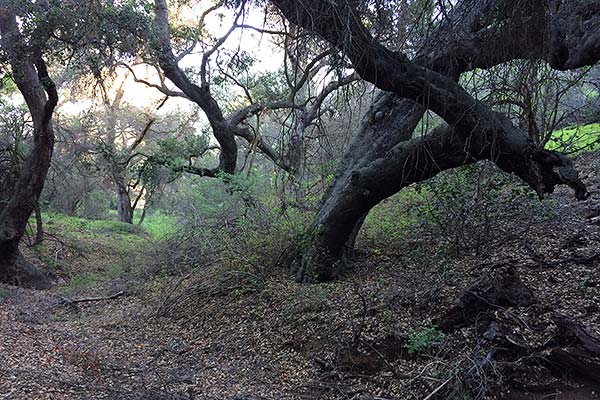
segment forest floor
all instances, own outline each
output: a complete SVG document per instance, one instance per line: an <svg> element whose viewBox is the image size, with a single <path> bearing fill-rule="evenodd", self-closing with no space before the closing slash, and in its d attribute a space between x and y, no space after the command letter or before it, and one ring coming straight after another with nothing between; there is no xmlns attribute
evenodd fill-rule
<svg viewBox="0 0 600 400"><path fill-rule="evenodd" d="M276 271L263 281L234 279L217 264L184 276L143 276L130 268L143 260L143 249L156 239L141 230L114 225L90 227L82 223L57 219L46 224L51 235L41 249L26 251L54 270L60 281L49 291L34 291L0 285L0 399L371 399L600 399L599 376L584 376L594 365L585 363L579 371L553 367L545 361L546 350L558 339L555 318L558 314L578 323L592 337L600 337L600 178L598 160L585 155L578 160L591 193L590 199L577 203L566 188L552 195L553 217L528 225L518 237L507 238L478 256L433 257L430 243L413 243L403 251L361 249L349 273L334 284L298 285ZM443 334L432 325L479 276L489 276L509 266L535 296L531 305L520 307L494 307L481 319ZM116 295L113 299L76 303L84 297ZM490 333L494 328L511 330L502 335Z"/></svg>

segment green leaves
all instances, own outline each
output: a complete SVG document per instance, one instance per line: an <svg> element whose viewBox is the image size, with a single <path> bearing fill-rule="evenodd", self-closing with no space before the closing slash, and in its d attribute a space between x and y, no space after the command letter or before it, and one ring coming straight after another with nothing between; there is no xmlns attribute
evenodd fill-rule
<svg viewBox="0 0 600 400"><path fill-rule="evenodd" d="M254 99L265 102L279 100L285 98L289 90L286 83L282 71L267 71L265 72L257 73L249 77L249 90Z"/></svg>
<svg viewBox="0 0 600 400"><path fill-rule="evenodd" d="M15 94L17 90L18 90L11 73L7 72L4 72L0 77L0 96L8 95L9 96Z"/></svg>
<svg viewBox="0 0 600 400"><path fill-rule="evenodd" d="M577 154L588 151L596 151L600 146L600 126L599 122L594 124L583 125L564 128L553 132L551 138L546 145L546 149L564 152L571 154Z"/></svg>
<svg viewBox="0 0 600 400"><path fill-rule="evenodd" d="M55 6L43 14L34 15L30 22L31 26L41 26L48 31L53 39L44 53L64 63L69 63L76 66L84 72L91 72L96 75L106 67L113 67L124 57L133 57L144 53L143 44L151 40L153 8L150 2L141 0L128 0L120 2L105 1L81 2L73 2L71 7L65 7Z"/></svg>
<svg viewBox="0 0 600 400"><path fill-rule="evenodd" d="M206 135L189 134L179 138L171 138L160 139L157 143L157 147L155 152L152 157L155 161L172 166L188 164L194 158L202 157L207 151L209 147L208 138Z"/></svg>
<svg viewBox="0 0 600 400"><path fill-rule="evenodd" d="M409 338L407 348L409 353L412 354L416 352L426 350L431 348L442 344L444 339L444 334L440 331L438 327L432 325L428 326L424 326L409 333Z"/></svg>

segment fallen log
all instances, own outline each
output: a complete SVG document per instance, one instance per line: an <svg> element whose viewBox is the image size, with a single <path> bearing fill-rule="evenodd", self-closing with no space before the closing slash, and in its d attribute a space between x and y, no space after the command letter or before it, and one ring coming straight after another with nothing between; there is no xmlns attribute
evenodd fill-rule
<svg viewBox="0 0 600 400"><path fill-rule="evenodd" d="M488 311L502 307L520 307L532 305L535 301L532 291L519 279L515 269L510 268L503 268L495 273L481 277L471 286L463 292L448 311L435 320L436 325L444 332L450 332L456 329L470 325Z"/></svg>
<svg viewBox="0 0 600 400"><path fill-rule="evenodd" d="M600 362L589 357L589 355L577 349L552 348L543 355L542 360L546 367L558 375L564 376L567 375L567 378L578 381L589 382L596 384L600 384Z"/></svg>
<svg viewBox="0 0 600 400"><path fill-rule="evenodd" d="M582 325L571 319L563 315L557 314L553 314L552 319L558 327L558 338L560 343L569 347L576 345L582 346L586 351L593 355L600 356L600 340L589 333Z"/></svg>

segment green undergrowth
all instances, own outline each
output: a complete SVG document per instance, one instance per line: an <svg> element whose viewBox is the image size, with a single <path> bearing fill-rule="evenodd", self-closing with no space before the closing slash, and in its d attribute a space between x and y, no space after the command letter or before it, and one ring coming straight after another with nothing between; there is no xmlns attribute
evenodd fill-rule
<svg viewBox="0 0 600 400"><path fill-rule="evenodd" d="M408 342L407 349L410 354L420 351L426 350L442 344L444 340L444 333L439 330L436 326L432 325L428 326L423 326L410 332L408 338Z"/></svg>
<svg viewBox="0 0 600 400"><path fill-rule="evenodd" d="M571 154L579 154L585 152L600 150L600 123L595 123L593 124L583 125L565 128L555 131L552 137L546 146L547 149L561 151Z"/></svg>
<svg viewBox="0 0 600 400"><path fill-rule="evenodd" d="M142 226L123 223L114 220L96 219L88 219L50 212L44 212L43 216L44 228L46 235L44 242L27 250L31 256L36 257L53 273L64 280L58 290L67 295L76 295L89 292L98 293L115 291L109 284L117 282L128 282L138 278L146 262L146 251L153 243L170 234L176 227L176 223L167 215L160 213L148 215ZM34 220L31 227L35 226Z"/></svg>
<svg viewBox="0 0 600 400"><path fill-rule="evenodd" d="M78 243L83 245L88 244L96 248L100 247L110 249L116 252L127 252L136 245L141 244L153 238L139 226L108 220L91 220L77 217L54 213L49 213L44 215L45 230L50 234L56 234L67 239L69 244Z"/></svg>
<svg viewBox="0 0 600 400"><path fill-rule="evenodd" d="M150 234L153 239L158 240L162 239L176 232L178 228L175 218L165 213L161 210L157 210L145 216L143 223L139 225L139 216L137 212L134 219L134 225L124 224L117 221L117 214L116 210L112 210L107 214L110 219L92 220L74 217L69 217L91 222L90 224L97 227L105 226L118 228L119 225L125 225L125 230L136 230L139 232L145 232Z"/></svg>
<svg viewBox="0 0 600 400"><path fill-rule="evenodd" d="M469 254L478 255L488 251L494 243L500 242L517 231L526 231L530 224L553 217L551 201L539 202L534 192L517 179L500 171L490 163L478 163L442 173L425 182L409 186L376 206L367 216L358 239L360 245L369 249L376 255L389 254L401 255L405 261L420 264L437 264L447 259Z"/></svg>
<svg viewBox="0 0 600 400"><path fill-rule="evenodd" d="M158 211L146 216L146 217L141 227L147 232L151 234L154 239L159 240L166 238L174 234L178 231L178 226L176 222L175 218L160 211Z"/></svg>

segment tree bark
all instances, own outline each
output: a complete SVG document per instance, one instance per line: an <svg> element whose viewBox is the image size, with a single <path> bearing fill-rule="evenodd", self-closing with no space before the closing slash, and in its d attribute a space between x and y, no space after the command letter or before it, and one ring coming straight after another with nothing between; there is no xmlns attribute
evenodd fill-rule
<svg viewBox="0 0 600 400"><path fill-rule="evenodd" d="M33 145L30 153L19 172L19 177L13 189L13 193L5 207L0 214L0 282L35 288L47 288L50 283L49 278L27 262L19 251L19 243L24 235L28 220L35 208L43 187L50 163L54 144L54 134L51 119L58 100L56 88L49 76L39 48L30 49L27 42L20 33L15 12L10 6L2 5L0 9L0 31L3 49L7 54L16 84L26 102L33 121Z"/></svg>
<svg viewBox="0 0 600 400"><path fill-rule="evenodd" d="M272 0L290 21L316 33L347 55L362 78L382 89L413 101L384 98L375 109L387 102L397 101L404 106L388 105L392 113L380 112L367 118L359 134L349 148L327 193L306 240L307 244L292 264L292 271L298 280L306 281L335 279L344 265L348 243L364 215L379 202L412 183L427 179L441 171L485 159L493 160L502 170L518 175L540 194L551 193L557 184L570 184L579 200L586 197L587 191L568 159L560 154L537 149L525 133L513 126L511 122L471 97L455 81L461 73L473 68L487 68L515 58L547 59L555 68L575 68L600 58L600 49L589 41L586 45L560 36L548 46L547 37L556 37L557 26L565 33L577 32L577 23L570 17L567 24L562 20L572 11L581 14L594 11L591 20L600 20L600 11L584 9L572 1L563 1L568 6L553 14L546 8L533 5L519 8L523 13L503 12L511 10L511 0L465 0L458 4L453 15L441 24L415 60L411 61L402 53L390 51L372 38L349 2L342 0L327 2L307 0L301 3L285 0ZM397 136L409 139L425 108L432 109L453 127L440 127L422 139L412 139L403 143ZM377 115L391 124L385 129L365 125ZM490 16L496 19L497 29L482 26L481 21ZM600 30L591 28L578 36L594 37ZM592 58L581 56L582 47L596 55ZM532 14L536 16L536 24L532 24ZM566 49L567 55L556 55Z"/></svg>
<svg viewBox="0 0 600 400"><path fill-rule="evenodd" d="M387 93L379 95L374 105L364 118L358 133L346 151L334 178L321 202L307 241L308 247L300 250L304 253L292 261L292 273L301 281L319 280L324 281L336 278L348 259L358 232L369 210L380 201L377 195L358 185L360 170L368 168L374 160L381 159L387 152L410 138L424 112L424 108L409 100L402 100L392 94ZM371 172L375 174L384 173L383 169L379 166Z"/></svg>
<svg viewBox="0 0 600 400"><path fill-rule="evenodd" d="M132 207L131 199L129 193L126 183L122 180L116 182L117 190L117 207L118 221L124 223L133 224L133 215L134 211Z"/></svg>
<svg viewBox="0 0 600 400"><path fill-rule="evenodd" d="M34 266L23 257L18 247L19 241L15 239L11 240L0 240L0 282L11 285L20 286L28 288L45 289L50 287L50 281L47 275Z"/></svg>
<svg viewBox="0 0 600 400"><path fill-rule="evenodd" d="M44 235L43 220L41 210L41 208L38 201L36 204L34 211L35 211L36 227L36 233L35 242L34 242L36 245L41 243L44 239Z"/></svg>

